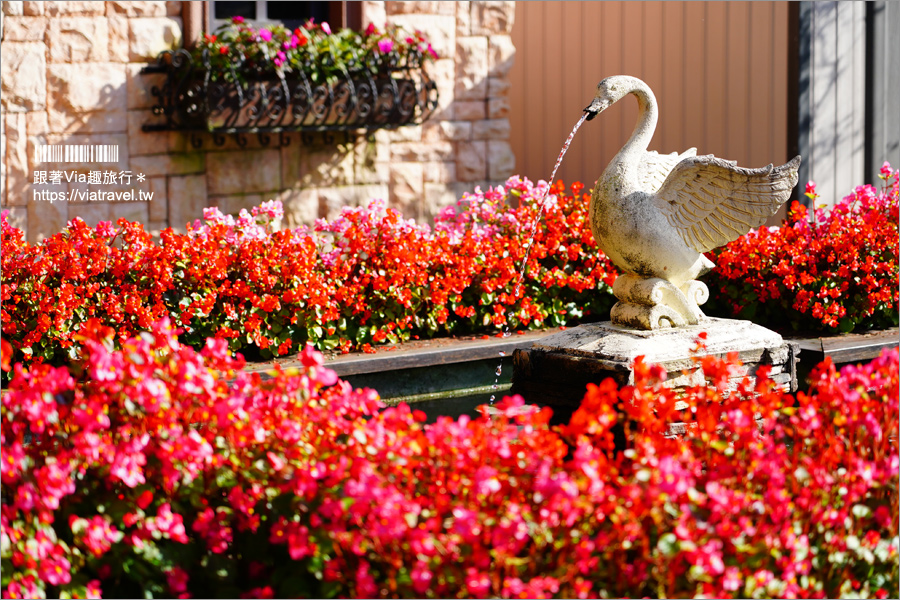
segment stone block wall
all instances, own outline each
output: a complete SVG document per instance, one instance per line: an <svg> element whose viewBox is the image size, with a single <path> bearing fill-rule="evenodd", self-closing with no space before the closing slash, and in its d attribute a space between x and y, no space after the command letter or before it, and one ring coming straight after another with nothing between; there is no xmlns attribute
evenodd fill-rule
<svg viewBox="0 0 900 600"><path fill-rule="evenodd" d="M439 90L439 108L423 125L378 131L371 137L335 133L333 141L314 134L306 144L298 133L272 137L269 146L250 135L242 148L230 137L223 146L215 146L210 135L178 132L142 132L142 125L160 120L152 114L151 86L161 83L161 76L139 73L161 50L182 46L182 2L2 2L2 93L0 99L2 206L13 224L26 230L29 241L36 241L61 230L76 215L91 224L122 217L143 222L151 232L170 226L179 230L202 215L203 207L218 206L228 214L276 197L285 204L288 226L336 215L342 207L381 197L410 217L426 221L466 191L501 183L514 172L515 160L509 141L509 74L514 54L511 35L515 2L363 2L363 25L389 22L425 32L441 58L427 67ZM47 144L117 144L120 157L115 165L37 164L36 147ZM35 184L35 170L88 173L92 169L132 172L132 181L100 186L75 181ZM72 189L153 193L152 200L114 201L48 201L41 191L68 192ZM199 149L191 143L199 138L203 143Z"/></svg>

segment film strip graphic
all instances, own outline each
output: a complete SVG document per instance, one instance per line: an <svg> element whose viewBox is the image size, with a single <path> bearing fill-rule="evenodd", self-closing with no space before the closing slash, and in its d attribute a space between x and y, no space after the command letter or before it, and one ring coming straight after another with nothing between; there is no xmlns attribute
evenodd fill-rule
<svg viewBox="0 0 900 600"><path fill-rule="evenodd" d="M85 144L81 145L36 145L35 153L36 162L41 163L117 163L119 159L118 145L98 144Z"/></svg>

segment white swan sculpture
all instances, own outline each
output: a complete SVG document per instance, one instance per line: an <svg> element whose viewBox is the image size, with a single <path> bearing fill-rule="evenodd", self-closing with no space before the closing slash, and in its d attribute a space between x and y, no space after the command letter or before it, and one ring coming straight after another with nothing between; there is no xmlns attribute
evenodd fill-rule
<svg viewBox="0 0 900 600"><path fill-rule="evenodd" d="M698 306L708 300L708 288L696 279L714 266L702 253L728 243L753 228L760 226L786 202L798 179L799 155L783 166L746 169L711 155L697 156L694 148L680 154L661 155L647 149L659 118L656 100L650 88L641 80L631 76L613 76L600 81L595 98L585 110L588 121L628 94L634 94L638 101L640 116L631 137L606 168L593 190L590 209L590 221L593 235L599 246L622 272L612 289L619 301L611 311L613 324L647 330L698 324L704 315Z"/></svg>

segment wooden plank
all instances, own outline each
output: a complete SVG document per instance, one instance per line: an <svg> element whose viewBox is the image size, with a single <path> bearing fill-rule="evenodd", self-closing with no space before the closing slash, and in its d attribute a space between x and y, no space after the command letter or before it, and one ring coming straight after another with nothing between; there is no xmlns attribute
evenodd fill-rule
<svg viewBox="0 0 900 600"><path fill-rule="evenodd" d="M510 126L510 145L515 156L516 166L516 171L524 175L526 166L530 164L529 149L529 140L530 128L526 126L526 115L530 113L532 99L533 95L522 91L530 89L528 77L532 61L531 56L532 46L527 38L526 33L527 24L530 19L530 12L524 2L517 7L515 18L511 34L512 41L516 51L512 67L509 74L511 93L507 94L510 104L509 122Z"/></svg>
<svg viewBox="0 0 900 600"><path fill-rule="evenodd" d="M660 144L663 153L675 152L682 152L690 146L685 145L684 127L685 101L683 91L684 86L683 71L685 48L684 4L679 2L662 2L663 38L663 55L662 59L664 96L660 99L661 105L660 125L662 129Z"/></svg>
<svg viewBox="0 0 900 600"><path fill-rule="evenodd" d="M564 84L563 36L566 24L562 15L563 1L556 6L543 4L542 27L547 39L543 46L543 84L536 91L545 95L545 111L541 116L544 126L543 131L540 163L536 167L534 179L547 179L563 142L571 127L568 123L569 119L564 119L566 90ZM556 39L557 43L546 43ZM578 117L574 114L572 120Z"/></svg>
<svg viewBox="0 0 900 600"><path fill-rule="evenodd" d="M592 72L596 61L595 55L599 44L599 33L594 24L595 16L599 16L600 9L590 5L593 3L580 3L582 7L582 14L579 24L582 43L582 58L580 62L580 70L577 75L576 90L585 90L580 94L585 107L593 96L596 82ZM572 155L573 164L577 162L576 173L580 173L585 187L590 191L592 181L583 179L590 170L589 152L580 151ZM588 139L585 135L581 135L582 148L587 147L583 142Z"/></svg>
<svg viewBox="0 0 900 600"><path fill-rule="evenodd" d="M770 133L770 142L769 155L776 164L782 164L792 158L788 149L788 136L780 134L788 129L788 108L789 96L788 92L789 80L788 65L789 37L793 32L789 32L789 3L781 2L771 2L772 11L771 24L773 32L772 51L769 55L772 86L772 95L770 99L770 113L772 117Z"/></svg>
<svg viewBox="0 0 900 600"><path fill-rule="evenodd" d="M886 107L890 101L890 95L886 93L889 79L888 66L891 61L887 60L892 46L898 49L898 58L894 64L900 64L900 45L888 43L888 15L891 5L883 0L866 3L867 13L867 61L871 69L868 93L868 109L870 117L866 124L866 182L877 182L880 168L885 159L887 131L885 126L887 121ZM897 110L891 110L896 119L900 119ZM893 97L900 98L900 92ZM897 128L900 134L900 123ZM900 150L900 142L896 145ZM895 72L897 68L889 70Z"/></svg>
<svg viewBox="0 0 900 600"><path fill-rule="evenodd" d="M797 57L790 56L790 52L797 53L796 41L791 39L799 34L794 12L789 3L771 3L773 37L772 42L772 50L769 56L769 70L771 74L772 92L769 101L770 105L771 127L768 152L769 160L778 165L783 164L797 153L788 147L797 143L797 122L796 107L790 104L796 101L796 93L797 81L789 81L789 74L796 65ZM787 201L765 224L765 226L780 225L786 216L791 201ZM792 199L801 194L805 183L801 181L792 194ZM784 131L788 135L779 135Z"/></svg>
<svg viewBox="0 0 900 600"><path fill-rule="evenodd" d="M544 13L546 7L543 3L537 6L533 16L528 25L527 40L542 40L533 49L528 69L529 73L529 85L525 89L531 92L533 103L526 117L530 119L524 123L525 127L531 129L529 121L539 115L544 116L551 107L551 101L545 91L547 84L546 74L547 62L545 54L546 42L543 38L545 30L543 25ZM534 127L529 135L528 144L529 157L532 165L531 177L536 179L547 176L541 175L544 161L544 149L547 143L545 127Z"/></svg>
<svg viewBox="0 0 900 600"><path fill-rule="evenodd" d="M645 48L644 47L643 14L642 2L623 2L622 7L622 21L620 37L622 48L622 69L620 74L632 75L641 78L645 77L643 65ZM638 116L637 103L633 97L629 97L622 102L617 103L612 109L619 109L620 104L625 110L625 114L620 118L621 136L620 147L630 137ZM605 118L616 118L615 113L611 111L609 115L604 114Z"/></svg>
<svg viewBox="0 0 900 600"><path fill-rule="evenodd" d="M673 149L695 147L700 154L713 152L707 148L706 131L707 113L706 92L707 88L706 71L706 14L708 3L702 2L687 2L684 9L685 42L684 53L685 59L683 95L685 111L684 116L684 143Z"/></svg>
<svg viewBox="0 0 900 600"><path fill-rule="evenodd" d="M627 74L623 62L623 50L624 46L621 31L623 21L622 4L618 2L600 3L602 10L601 38L602 48L601 61L602 69L596 83L608 76L614 75ZM589 175L594 179L599 178L603 170L623 145L630 130L626 130L624 103L619 103L603 114L603 118L592 121L594 130L599 129L599 133L594 134L600 142L600 151L596 159L596 174Z"/></svg>
<svg viewBox="0 0 900 600"><path fill-rule="evenodd" d="M760 125L751 121L750 103L752 92L749 85L750 35L750 8L747 2L728 2L727 7L727 30L728 36L726 50L727 107L726 126L727 135L725 139L728 148L733 154L725 157L738 161L740 165L753 166L749 153L748 127L756 127Z"/></svg>
<svg viewBox="0 0 900 600"><path fill-rule="evenodd" d="M774 4L756 2L749 5L749 23L747 55L745 59L747 66L747 85L752 96L749 108L749 114L744 133L747 139L748 151L748 162L743 166L750 167L760 167L772 162L780 164L781 157L773 156L770 148L772 139L776 134L773 125L773 109L774 83L771 72L772 57L774 53L774 24L772 20L774 12Z"/></svg>
<svg viewBox="0 0 900 600"><path fill-rule="evenodd" d="M822 342L824 355L830 357L836 363L844 363L871 360L879 356L884 349L898 346L900 339L897 331L876 334L853 336L843 336L832 338L823 338Z"/></svg>
<svg viewBox="0 0 900 600"><path fill-rule="evenodd" d="M589 103L594 93L589 91L592 86L583 80L582 76L585 53L585 46L566 43L560 43L560 63L558 69L561 77L560 84L559 127L555 143L551 143L552 155L546 167L546 173L543 178L549 177L561 146L582 114L583 108ZM585 5L590 3L566 1L560 3L561 22L559 35L562 40L572 35L573 29L580 26L584 16ZM564 162L557 177L569 185L574 181L581 179L583 174L580 157L573 157Z"/></svg>
<svg viewBox="0 0 900 600"><path fill-rule="evenodd" d="M858 334L849 334L810 338L791 338L790 341L797 343L801 350L801 360L809 366L829 357L837 364L871 360L878 357L885 348L896 347L900 342L900 331L895 329Z"/></svg>
<svg viewBox="0 0 900 600"><path fill-rule="evenodd" d="M802 189L806 182L810 180L811 166L813 162L812 147L812 47L813 4L809 2L790 3L791 26L796 28L796 32L791 38L791 50L797 53L789 57L791 64L790 100L792 104L790 125L792 146L802 157L799 173L799 188L793 192L793 197L807 207L812 203L802 194Z"/></svg>
<svg viewBox="0 0 900 600"><path fill-rule="evenodd" d="M865 142L866 96L867 92L866 81L866 10L865 3L853 3L853 56L854 66L852 74L854 81L850 84L853 92L853 103L854 111L852 117L851 129L853 136L852 148L853 156L851 180L847 188L840 191L842 197L854 187L867 182L865 178ZM896 64L895 68L900 69L900 64Z"/></svg>
<svg viewBox="0 0 900 600"><path fill-rule="evenodd" d="M861 49L864 39L864 4L840 2L837 6L835 24L836 67L834 97L835 116L834 147L835 166L834 173L834 196L825 198L834 201L847 194L855 185L861 184L864 145L862 124L858 118L864 114L864 61Z"/></svg>
<svg viewBox="0 0 900 600"><path fill-rule="evenodd" d="M746 53L742 48L739 54L734 51L734 42L731 38L735 35L731 23L732 3L710 2L707 6L708 24L706 30L707 41L706 56L706 108L702 117L706 120L704 145L697 148L700 154L714 154L722 158L740 161L744 153L736 145L729 145L729 138L739 139L732 130L744 124L731 123L737 108L746 103L746 99L738 98L733 94L738 81L745 76L742 60Z"/></svg>
<svg viewBox="0 0 900 600"><path fill-rule="evenodd" d="M897 107L900 94L900 44L896 43L895 37L900 28L900 7L897 3L880 1L867 3L869 25L871 77L870 86L871 100L870 105L871 119L867 126L867 182L879 182L879 171L883 163L888 160L895 169L900 165L900 111Z"/></svg>
<svg viewBox="0 0 900 600"><path fill-rule="evenodd" d="M900 168L900 110L898 110L898 99L900 99L900 47L895 36L900 29L900 5L887 1L885 8L884 26L887 33L883 38L883 44L878 52L882 54L882 82L879 86L883 91L881 103L881 119L878 125L884 132L883 141L878 153L873 156L874 161L873 170L877 171L888 160L895 169ZM870 181L878 182L877 176Z"/></svg>
<svg viewBox="0 0 900 600"><path fill-rule="evenodd" d="M644 50L642 64L643 79L649 86L656 96L660 110L660 120L655 134L650 144L649 148L663 153L669 151L664 143L665 123L669 120L662 117L668 116L665 81L663 75L663 57L665 53L663 42L662 2L654 1L640 3L644 28L642 33Z"/></svg>
<svg viewBox="0 0 900 600"><path fill-rule="evenodd" d="M813 4L813 12L811 64L812 110L810 150L810 177L818 184L819 202L824 203L836 196L835 174L838 167L837 162L835 135L838 127L837 119L836 90L838 82L837 27L837 2L818 2Z"/></svg>
<svg viewBox="0 0 900 600"><path fill-rule="evenodd" d="M332 369L340 376L356 375L386 371L476 361L492 358L501 359L501 352L510 357L516 348L529 347L537 340L559 330L549 329L503 337L460 339L446 338L398 345L396 350L390 350L386 347L376 347L376 354L356 353L327 358L326 366ZM283 368L298 367L299 363L295 357L257 363L249 363L245 369L249 372L264 371L272 368L276 363Z"/></svg>

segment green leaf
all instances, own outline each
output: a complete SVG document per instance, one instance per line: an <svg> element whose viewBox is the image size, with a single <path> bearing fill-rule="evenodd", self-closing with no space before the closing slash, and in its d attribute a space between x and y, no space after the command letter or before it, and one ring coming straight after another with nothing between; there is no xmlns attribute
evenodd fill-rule
<svg viewBox="0 0 900 600"><path fill-rule="evenodd" d="M657 545L664 556L671 556L677 553L678 549L678 541L676 536L672 533L666 533L661 536Z"/></svg>

